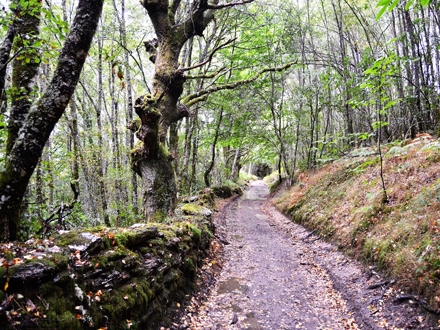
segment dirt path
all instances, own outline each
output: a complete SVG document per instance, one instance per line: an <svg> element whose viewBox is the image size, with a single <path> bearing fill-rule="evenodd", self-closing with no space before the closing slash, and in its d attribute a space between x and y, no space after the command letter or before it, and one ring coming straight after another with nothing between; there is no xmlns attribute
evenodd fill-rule
<svg viewBox="0 0 440 330"><path fill-rule="evenodd" d="M393 286L366 289L370 285L384 280L372 270L366 270L356 263L346 258L333 247L307 232L304 228L294 224L267 203L268 189L261 180L252 183L245 195L225 209L223 215L217 219L218 236L229 243L224 246L223 261L209 267L221 270L217 276L217 282L202 303L194 298L176 329L342 329L436 329L438 324L434 318L418 307L416 303L396 305L391 302L395 295Z"/></svg>

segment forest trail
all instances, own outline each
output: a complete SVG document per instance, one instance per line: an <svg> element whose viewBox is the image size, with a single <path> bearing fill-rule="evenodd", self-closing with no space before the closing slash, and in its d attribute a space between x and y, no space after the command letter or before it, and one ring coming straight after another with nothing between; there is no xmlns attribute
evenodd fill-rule
<svg viewBox="0 0 440 330"><path fill-rule="evenodd" d="M179 325L175 324L175 329L195 329L199 330L224 329L434 329L436 321L414 303L397 305L392 303L395 294L393 286L387 285L368 290L369 285L385 281L373 270L365 269L355 262L346 258L331 245L323 242L300 226L294 224L268 203L268 189L262 181L255 181L240 199L230 204L216 220L217 232L222 239L229 243L224 246L223 257L218 268L217 281L209 294L200 294L205 298L193 299Z"/></svg>

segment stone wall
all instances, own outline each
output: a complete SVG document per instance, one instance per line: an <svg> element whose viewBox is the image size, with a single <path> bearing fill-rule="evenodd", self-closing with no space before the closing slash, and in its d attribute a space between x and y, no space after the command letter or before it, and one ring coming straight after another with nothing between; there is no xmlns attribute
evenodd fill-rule
<svg viewBox="0 0 440 330"><path fill-rule="evenodd" d="M202 262L209 245L211 234L206 226L198 227L188 222L181 222L170 225L160 224L138 224L126 229L95 228L87 231L67 231L50 240L31 240L23 244L2 244L0 278L0 329L118 329L155 329L161 324L166 324L166 310L172 305L178 307L193 286L197 268Z"/></svg>

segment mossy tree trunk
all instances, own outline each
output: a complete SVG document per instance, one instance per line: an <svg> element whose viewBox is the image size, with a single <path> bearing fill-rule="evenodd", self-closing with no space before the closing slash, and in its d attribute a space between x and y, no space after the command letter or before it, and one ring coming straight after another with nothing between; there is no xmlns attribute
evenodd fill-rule
<svg viewBox="0 0 440 330"><path fill-rule="evenodd" d="M55 125L65 110L73 93L77 83L90 47L93 36L97 26L103 5L103 0L79 0L76 15L67 39L61 51L56 69L51 82L40 99L32 104L26 116L19 123L18 130L14 129L11 134L17 131L16 137L8 140L8 154L5 160L5 164L0 173L0 239L15 240L20 219L20 208L29 180L35 169L41 156L44 147Z"/></svg>
<svg viewBox="0 0 440 330"><path fill-rule="evenodd" d="M171 1L165 0L144 0L140 2L147 11L155 30L156 39L146 43L147 51L151 54L150 58L155 64L155 72L153 80L153 94L142 96L136 100L135 110L141 121L130 126L142 143L131 152L131 165L135 172L141 176L144 196L144 213L147 221L161 221L173 212L177 193L175 173L172 164L172 157L165 148L165 143L170 125L189 115L186 107L178 105L178 100L182 93L185 80L184 70L179 69L179 57L183 46L190 38L196 35L201 35L214 16L215 9L219 9L218 0L210 1L196 1L190 6L185 6L183 1L177 0Z"/></svg>
<svg viewBox="0 0 440 330"><path fill-rule="evenodd" d="M201 0L189 2L178 0L140 0L146 10L152 22L157 38L145 43L146 49L155 65L155 73L153 79L153 94L141 96L136 102L135 110L141 121L131 123L130 129L134 131L142 143L131 152L131 163L133 170L141 176L144 190L144 208L147 221L163 219L168 214L173 212L177 192L172 156L165 148L165 144L169 129L171 125L189 115L188 107L204 100L212 93L226 89L233 89L257 80L264 73L274 71L281 72L296 63L292 62L280 67L262 69L252 77L231 83L216 85L186 96L178 104L186 78L184 72L203 66L210 61L211 57L205 61L187 68L180 69L179 57L183 47L188 40L195 36L203 36L203 32L214 17L215 10L253 2L255 0L229 1L222 3L218 0ZM216 48L214 51L226 46L234 40L229 40Z"/></svg>
<svg viewBox="0 0 440 330"><path fill-rule="evenodd" d="M12 22L7 30L5 38L0 46L0 114L6 113L7 104L7 100L5 90L7 67L8 62L9 62L13 44L13 41L16 35L16 29L15 22Z"/></svg>
<svg viewBox="0 0 440 330"><path fill-rule="evenodd" d="M20 5L20 1L16 0L10 4L17 9L15 9L16 16L14 20L13 28L15 28L17 37L13 47L17 52L12 64L11 105L7 127L7 137L5 155L7 159L11 156L11 151L18 136L20 127L28 114L32 104L32 92L36 84L36 79L40 62L39 54L34 47L35 42L38 41L41 10L41 4L34 0L29 1ZM17 223L21 209L21 199L14 201L9 217L16 220L9 223L9 228L5 228L6 237L10 236L15 237L17 229ZM24 194L27 184L17 187Z"/></svg>

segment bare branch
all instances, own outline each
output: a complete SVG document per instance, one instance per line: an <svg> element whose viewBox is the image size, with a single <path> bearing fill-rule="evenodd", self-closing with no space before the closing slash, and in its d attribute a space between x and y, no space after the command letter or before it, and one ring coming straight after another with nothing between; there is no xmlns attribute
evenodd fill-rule
<svg viewBox="0 0 440 330"><path fill-rule="evenodd" d="M226 69L226 67L222 67L220 68L214 72L210 74L205 74L193 76L187 76L184 78L189 79L210 79L216 77L218 74Z"/></svg>
<svg viewBox="0 0 440 330"><path fill-rule="evenodd" d="M198 102L205 100L209 94L222 90L229 89L234 89L240 86L253 82L259 78L263 74L267 72L280 72L285 70L297 63L297 60L286 64L282 66L277 67L267 68L261 70L253 76L251 78L238 81L232 83L215 86L197 92L187 96L182 99L181 103L189 107L189 106L193 105Z"/></svg>
<svg viewBox="0 0 440 330"><path fill-rule="evenodd" d="M254 2L256 0L243 0L245 1L238 2L234 2L225 4L217 5L208 5L207 8L209 9L213 9L218 10L216 9L221 9L229 7L237 6L238 5L242 5Z"/></svg>
<svg viewBox="0 0 440 330"><path fill-rule="evenodd" d="M210 54L206 60L193 66L181 69L183 72L195 69L200 67L211 61L213 56L215 53L216 52L227 45L235 41L238 38L234 38L229 40L215 48L213 50Z"/></svg>

